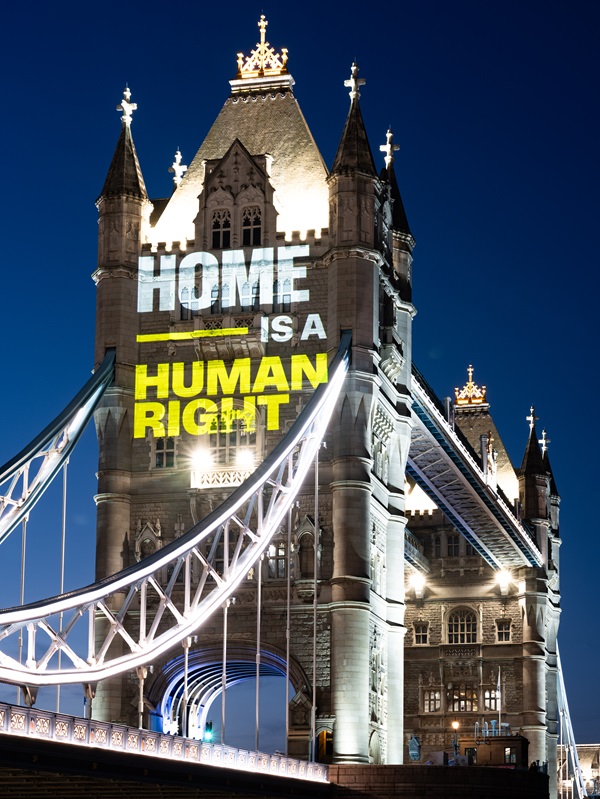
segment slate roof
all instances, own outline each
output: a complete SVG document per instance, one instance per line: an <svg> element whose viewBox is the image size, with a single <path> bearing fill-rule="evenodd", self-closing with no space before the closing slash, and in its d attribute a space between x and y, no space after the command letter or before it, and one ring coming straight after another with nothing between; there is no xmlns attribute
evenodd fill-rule
<svg viewBox="0 0 600 799"><path fill-rule="evenodd" d="M544 464L535 427L535 425L532 425L528 441L521 466L520 473L524 475L542 475L546 474L547 470Z"/></svg>
<svg viewBox="0 0 600 799"><path fill-rule="evenodd" d="M99 199L108 197L125 196L147 199L148 197L131 132L130 125L123 124L113 157Z"/></svg>
<svg viewBox="0 0 600 799"><path fill-rule="evenodd" d="M334 174L349 171L358 172L375 177L377 174L357 96L352 100L350 109L334 161L331 172Z"/></svg>
<svg viewBox="0 0 600 799"><path fill-rule="evenodd" d="M277 229L285 231L287 220L293 223L295 211L299 207L310 210L309 229L313 228L318 232L328 225L328 192L326 183L327 169L298 104L290 88L275 90L266 84L263 91L255 89L250 93L235 92L228 98L157 224L157 238L163 241L162 231L180 230L179 238L194 238L193 222L199 208L198 197L201 192L204 172L203 161L222 158L237 137L251 155L270 154L273 158L270 177L280 212Z"/></svg>

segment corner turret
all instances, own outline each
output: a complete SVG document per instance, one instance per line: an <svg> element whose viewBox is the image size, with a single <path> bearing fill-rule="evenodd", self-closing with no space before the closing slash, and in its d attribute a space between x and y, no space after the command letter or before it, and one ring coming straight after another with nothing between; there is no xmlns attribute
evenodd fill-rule
<svg viewBox="0 0 600 799"><path fill-rule="evenodd" d="M101 192L96 202L99 213L98 256L98 267L93 276L97 286L97 321L95 363L101 363L107 348L115 347L117 351L117 363L135 363L135 336L126 324L126 318L118 310L123 307L135 307L135 298L137 266L141 244L146 241L152 204L148 197L131 132L132 113L137 109L137 104L131 102L131 92L127 86L117 110L122 112L120 136ZM122 277L126 280L112 280L116 277Z"/></svg>
<svg viewBox="0 0 600 799"><path fill-rule="evenodd" d="M394 168L394 153L400 149L399 145L394 143L392 129L388 128L386 135L386 144L380 146L379 150L385 154L385 166L381 173L381 179L388 188L391 207L391 220L392 258L394 271L399 282L399 292L402 299L408 301L412 301L412 255L415 244L415 240L410 229Z"/></svg>

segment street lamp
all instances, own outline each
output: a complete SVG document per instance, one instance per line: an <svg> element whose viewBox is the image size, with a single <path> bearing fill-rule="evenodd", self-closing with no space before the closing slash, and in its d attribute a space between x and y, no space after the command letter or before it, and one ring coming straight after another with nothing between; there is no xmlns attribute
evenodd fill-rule
<svg viewBox="0 0 600 799"><path fill-rule="evenodd" d="M454 731L452 742L454 753L455 759L458 758L459 750L459 744L457 736L457 731L459 727L459 721L452 721L452 727Z"/></svg>

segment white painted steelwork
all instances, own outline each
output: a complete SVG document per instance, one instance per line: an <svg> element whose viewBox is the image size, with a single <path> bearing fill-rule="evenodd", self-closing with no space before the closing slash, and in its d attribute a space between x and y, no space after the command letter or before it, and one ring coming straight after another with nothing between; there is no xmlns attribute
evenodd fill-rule
<svg viewBox="0 0 600 799"><path fill-rule="evenodd" d="M97 404L113 378L114 368L114 351L110 350L99 368L65 410L32 441L25 449L0 468L0 545L30 512L66 461L86 426Z"/></svg>
<svg viewBox="0 0 600 799"><path fill-rule="evenodd" d="M185 535L131 567L86 588L34 603L0 612L0 681L36 686L75 683L91 683L152 662L192 634L225 602L247 575L285 521L287 513L314 460L334 408L347 371L350 333L343 335L338 353L331 365L328 384L321 384L291 429L253 474L218 508ZM26 627L25 663L8 654L21 629ZM87 656L79 654L81 636L87 638ZM64 623L61 632L57 620L63 613Z"/></svg>

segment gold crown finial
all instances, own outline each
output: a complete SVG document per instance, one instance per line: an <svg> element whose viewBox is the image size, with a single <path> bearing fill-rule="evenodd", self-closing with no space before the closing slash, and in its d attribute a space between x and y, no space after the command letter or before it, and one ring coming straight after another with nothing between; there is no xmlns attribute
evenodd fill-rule
<svg viewBox="0 0 600 799"><path fill-rule="evenodd" d="M246 79L253 78L279 76L287 73L287 65L288 53L287 48L282 48L280 53L276 53L274 48L266 40L266 29L268 22L263 14L261 16L258 25L260 32L260 40L247 58L241 52L237 54L238 78Z"/></svg>
<svg viewBox="0 0 600 799"><path fill-rule="evenodd" d="M473 380L473 375L474 371L473 367L470 363L467 370L468 378L467 382L462 389L455 388L455 406L480 406L486 403L486 386L478 387Z"/></svg>

